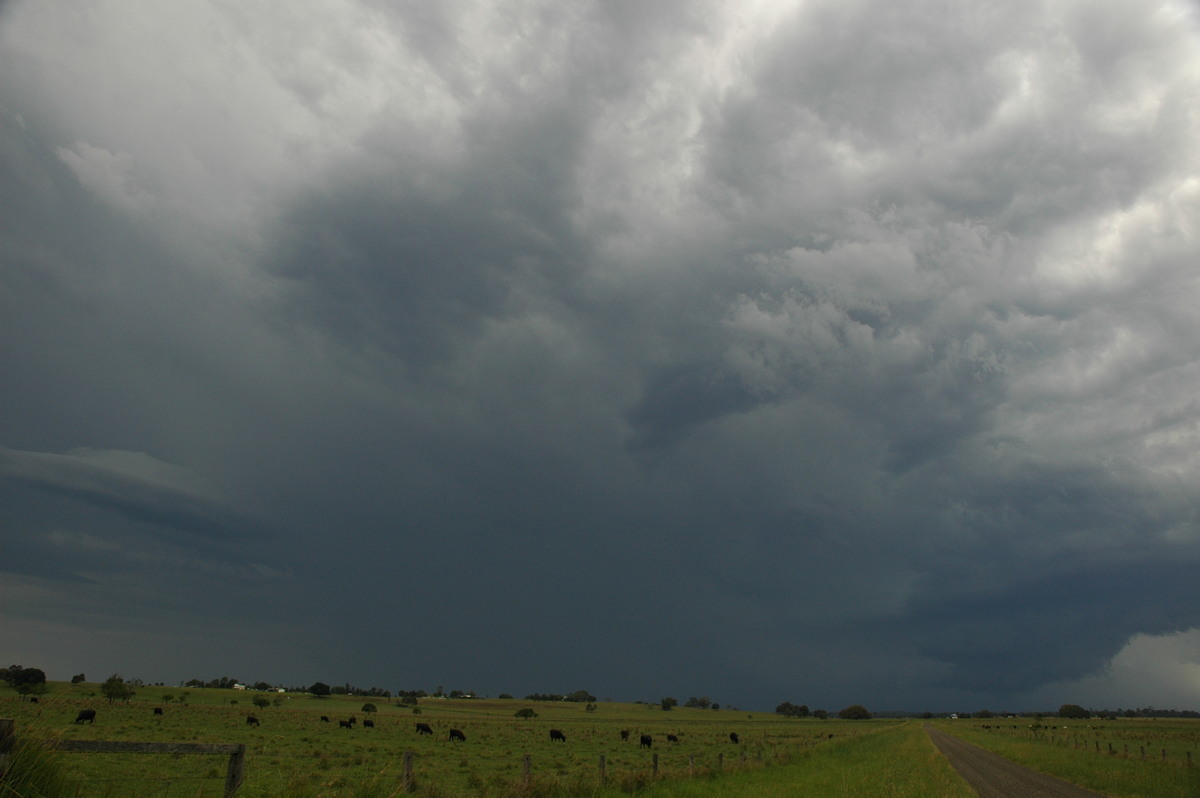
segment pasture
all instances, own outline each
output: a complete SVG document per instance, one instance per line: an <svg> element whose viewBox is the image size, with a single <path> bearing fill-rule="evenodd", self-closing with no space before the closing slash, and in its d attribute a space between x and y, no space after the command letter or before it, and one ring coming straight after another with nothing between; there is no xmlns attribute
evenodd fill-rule
<svg viewBox="0 0 1200 798"><path fill-rule="evenodd" d="M475 699L466 700L420 699L419 714L392 699L142 686L130 703L109 704L96 685L54 683L35 705L0 687L0 717L13 717L20 739L246 744L245 777L239 797L368 798L403 795L405 753L411 751L414 794L421 796L592 796L610 798L633 793L649 796L820 795L969 798L973 793L932 746L918 720L847 721L786 718L769 713L677 708L664 713L657 704L598 703L591 712L584 704ZM937 721L950 732L1025 764L1117 798L1194 798L1200 795L1200 763L1186 764L1200 746L1200 721L1072 721L1019 719ZM63 774L80 785L80 796L220 796L228 758L210 754L54 754ZM96 709L95 723L72 723L81 709ZM530 707L538 716L523 720L513 714ZM416 723L426 723L433 734L417 734ZM640 747L641 734L652 737L652 748ZM264 708L252 704L257 695L271 702ZM466 740L450 740L452 728L461 731ZM365 703L375 704L377 713L362 712ZM259 719L257 727L245 723L251 713ZM551 739L551 729L559 730L564 740ZM349 729L338 721L357 720Z"/></svg>
<svg viewBox="0 0 1200 798"><path fill-rule="evenodd" d="M581 703L470 699L466 700L420 699L419 714L391 699L263 693L227 690L141 687L131 702L109 704L93 683L72 686L55 682L36 705L0 691L0 716L15 718L18 735L37 739L246 744L245 779L238 796L356 796L400 794L405 752L413 752L412 771L416 794L431 796L577 795L598 793L603 756L605 785L614 792L629 792L658 781L710 778L715 775L777 767L810 751L827 749L898 725L896 721L823 721L786 719L773 714L679 708L664 712L658 705L599 703L590 711ZM67 775L85 785L82 795L126 794L219 795L226 764L221 757L188 755L58 754ZM94 724L72 722L81 708L97 710ZM533 708L538 717L524 719L513 716L520 709ZM261 709L251 702L259 694L273 703ZM433 734L417 734L416 723L427 723ZM451 729L462 731L465 741L450 740ZM651 736L651 748L640 746L641 735ZM550 729L558 730L566 740L551 740ZM373 703L379 711L363 713L364 703ZM339 724L353 716L357 722L349 729ZM256 727L245 723L251 713L260 721Z"/></svg>

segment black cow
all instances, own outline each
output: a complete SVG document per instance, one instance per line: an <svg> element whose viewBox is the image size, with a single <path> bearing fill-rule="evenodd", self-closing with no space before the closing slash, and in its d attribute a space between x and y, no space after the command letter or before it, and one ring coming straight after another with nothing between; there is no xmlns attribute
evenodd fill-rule
<svg viewBox="0 0 1200 798"><path fill-rule="evenodd" d="M673 734L667 734L667 741L671 743L678 743L678 739L677 735Z"/></svg>
<svg viewBox="0 0 1200 798"><path fill-rule="evenodd" d="M418 734L423 734L432 735L433 732L430 726L427 723L419 722L416 725L416 730Z"/></svg>
<svg viewBox="0 0 1200 798"><path fill-rule="evenodd" d="M352 726L357 723L357 721L356 716L351 716L348 721Z"/></svg>
<svg viewBox="0 0 1200 798"><path fill-rule="evenodd" d="M153 715L158 716L164 715L162 707L154 707L153 710Z"/></svg>
<svg viewBox="0 0 1200 798"><path fill-rule="evenodd" d="M252 726L258 727L260 725L258 720L256 716L252 715L248 715L246 719L246 724Z"/></svg>
<svg viewBox="0 0 1200 798"><path fill-rule="evenodd" d="M85 710L80 710L77 716L73 722L79 724L85 721L89 723L94 723L96 712L94 709L83 709Z"/></svg>
<svg viewBox="0 0 1200 798"><path fill-rule="evenodd" d="M550 729L549 736L551 741L557 741L566 742L566 738L564 734L561 730L555 729Z"/></svg>
<svg viewBox="0 0 1200 798"><path fill-rule="evenodd" d="M651 748L652 746L652 739L651 735L644 734L640 736L640 746L638 747Z"/></svg>
<svg viewBox="0 0 1200 798"><path fill-rule="evenodd" d="M363 724L364 728L374 728L374 722L369 719L364 719Z"/></svg>
<svg viewBox="0 0 1200 798"><path fill-rule="evenodd" d="M461 731L456 729L450 729L448 739L451 741L461 741L465 742L466 740L465 734Z"/></svg>
<svg viewBox="0 0 1200 798"><path fill-rule="evenodd" d="M730 732L729 738L732 743L736 744L740 743L738 734L735 732Z"/></svg>
<svg viewBox="0 0 1200 798"><path fill-rule="evenodd" d="M620 730L620 736L622 741L628 741L630 734L630 730Z"/></svg>
<svg viewBox="0 0 1200 798"><path fill-rule="evenodd" d="M330 722L330 720L328 716L321 716L320 719L321 722L325 722L326 723Z"/></svg>
<svg viewBox="0 0 1200 798"><path fill-rule="evenodd" d="M338 721L340 728L346 728L348 729L353 728L354 724L349 721L343 720Z"/></svg>

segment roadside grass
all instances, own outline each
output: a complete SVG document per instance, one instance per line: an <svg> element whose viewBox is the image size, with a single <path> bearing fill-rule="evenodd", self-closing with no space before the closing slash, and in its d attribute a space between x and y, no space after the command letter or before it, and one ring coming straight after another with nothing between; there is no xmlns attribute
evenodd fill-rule
<svg viewBox="0 0 1200 798"><path fill-rule="evenodd" d="M827 798L974 798L975 793L957 774L932 743L918 722L909 722L902 725L880 728L872 733L846 739L833 745L807 751L790 764L730 775L721 778L656 784L637 794L646 798L714 798L730 796L773 796L819 795ZM616 798L620 792L606 791L603 798Z"/></svg>
<svg viewBox="0 0 1200 798"><path fill-rule="evenodd" d="M1028 767L1114 798L1198 798L1200 794L1200 762L1195 761L1200 744L1200 722L1192 720L1136 719L1109 721L1063 721L1057 718L1035 724L1024 718L1015 721L968 721L938 722L939 728ZM1188 766L1187 752L1191 752L1192 764ZM1166 750L1168 758L1164 760L1161 753Z"/></svg>

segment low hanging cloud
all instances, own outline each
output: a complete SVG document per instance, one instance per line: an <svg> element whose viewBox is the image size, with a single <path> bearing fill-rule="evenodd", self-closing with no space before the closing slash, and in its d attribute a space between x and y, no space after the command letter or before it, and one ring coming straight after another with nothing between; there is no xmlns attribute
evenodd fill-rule
<svg viewBox="0 0 1200 798"><path fill-rule="evenodd" d="M54 674L93 670L52 642L68 630L122 629L121 649L92 645L104 667L168 681L222 673L294 683L333 679L396 688L443 684L490 693L586 688L605 697L653 699L676 692L761 708L783 701L912 709L1082 701L1114 706L1140 703L1134 683L1165 645L1173 666L1156 704L1193 705L1200 554L1197 278L1199 29L1193 4L1030 0L992 9L861 2L529 5L505 11L466 1L424 9L314 2L280 12L208 5L53 7L18 1L0 8L0 247L5 422L0 457L9 581L22 598L1 610L20 632L17 654ZM224 654L206 649L205 633L218 623L240 642ZM69 608L104 594L104 611L77 618Z"/></svg>

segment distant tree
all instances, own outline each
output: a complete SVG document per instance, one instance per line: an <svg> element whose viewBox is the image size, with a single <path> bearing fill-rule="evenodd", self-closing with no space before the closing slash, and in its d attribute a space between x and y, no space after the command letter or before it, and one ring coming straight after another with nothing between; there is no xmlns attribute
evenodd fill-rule
<svg viewBox="0 0 1200 798"><path fill-rule="evenodd" d="M986 709L983 709L973 713L973 717L977 718L988 719L995 717L992 712Z"/></svg>
<svg viewBox="0 0 1200 798"><path fill-rule="evenodd" d="M584 703L591 703L597 701L596 697L585 690L578 690L569 694L564 697L566 701Z"/></svg>
<svg viewBox="0 0 1200 798"><path fill-rule="evenodd" d="M86 678L84 674L80 673L81 674L77 674L71 678L71 684L77 684L85 682Z"/></svg>
<svg viewBox="0 0 1200 798"><path fill-rule="evenodd" d="M1058 715L1062 718L1086 719L1092 715L1089 711L1078 705L1074 704L1065 704L1059 707Z"/></svg>
<svg viewBox="0 0 1200 798"><path fill-rule="evenodd" d="M871 719L871 714L864 706L855 704L847 707L839 712L840 719L852 720Z"/></svg>
<svg viewBox="0 0 1200 798"><path fill-rule="evenodd" d="M817 709L812 712L813 717L822 720L827 719L828 715L827 711L823 709Z"/></svg>
<svg viewBox="0 0 1200 798"><path fill-rule="evenodd" d="M253 689L261 691L268 691L273 689L272 685L263 681L259 681L253 685Z"/></svg>
<svg viewBox="0 0 1200 798"><path fill-rule="evenodd" d="M713 703L711 707L712 710L716 711L720 710L720 704L718 703Z"/></svg>
<svg viewBox="0 0 1200 798"><path fill-rule="evenodd" d="M585 711L592 712L596 711L597 707L596 703L587 703L585 706Z"/></svg>
<svg viewBox="0 0 1200 798"><path fill-rule="evenodd" d="M269 706L271 702L266 696L261 695L257 695L253 698L253 702L255 706L261 708L265 708Z"/></svg>
<svg viewBox="0 0 1200 798"><path fill-rule="evenodd" d="M36 686L44 686L46 682L46 674L39 668L27 668L17 665L13 665L6 669L0 670L0 678L21 695L26 695L35 691Z"/></svg>
<svg viewBox="0 0 1200 798"><path fill-rule="evenodd" d="M44 672L37 668L24 668L9 676L8 682L21 696L40 695L46 692L46 677Z"/></svg>
<svg viewBox="0 0 1200 798"><path fill-rule="evenodd" d="M128 683L118 674L112 674L101 686L101 692L108 700L110 704L118 700L122 700L127 702L134 696L136 692L132 686Z"/></svg>
<svg viewBox="0 0 1200 798"><path fill-rule="evenodd" d="M162 695L163 702L169 704L175 700L175 695L168 693Z"/></svg>
<svg viewBox="0 0 1200 798"><path fill-rule="evenodd" d="M310 694L323 697L331 695L331 689L329 685L318 681L310 686L307 690Z"/></svg>
<svg viewBox="0 0 1200 798"><path fill-rule="evenodd" d="M539 716L537 712L531 708L527 707L518 710L514 713L514 717L526 719Z"/></svg>
<svg viewBox="0 0 1200 798"><path fill-rule="evenodd" d="M685 703L685 707L706 709L710 707L712 704L711 700L707 697L690 697L688 701Z"/></svg>
<svg viewBox="0 0 1200 798"><path fill-rule="evenodd" d="M514 697L510 694L506 693L502 693L497 697L500 699L506 699L510 700Z"/></svg>
<svg viewBox="0 0 1200 798"><path fill-rule="evenodd" d="M784 702L777 706L775 710L776 714L780 714L789 717L808 717L810 711L807 705L795 705L790 702Z"/></svg>
<svg viewBox="0 0 1200 798"><path fill-rule="evenodd" d="M365 713L373 713L377 712L377 708L375 704L371 703L366 703L361 707L361 711Z"/></svg>

